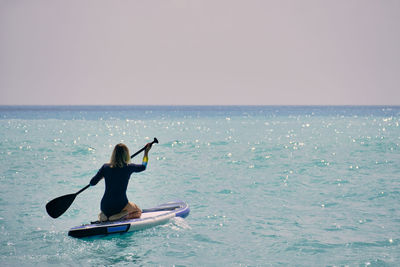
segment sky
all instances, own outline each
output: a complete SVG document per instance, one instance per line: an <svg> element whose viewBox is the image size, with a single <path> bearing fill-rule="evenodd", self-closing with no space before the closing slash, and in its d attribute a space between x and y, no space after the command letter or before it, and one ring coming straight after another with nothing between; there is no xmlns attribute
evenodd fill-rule
<svg viewBox="0 0 400 267"><path fill-rule="evenodd" d="M0 105L400 105L400 1L396 0L275 0L156 0L152 1L120 0L0 0Z"/></svg>

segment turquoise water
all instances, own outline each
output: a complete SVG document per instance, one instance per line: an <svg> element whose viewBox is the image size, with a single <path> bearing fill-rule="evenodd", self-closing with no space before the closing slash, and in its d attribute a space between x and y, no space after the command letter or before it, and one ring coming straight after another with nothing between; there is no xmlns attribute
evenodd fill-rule
<svg viewBox="0 0 400 267"><path fill-rule="evenodd" d="M400 266L400 107L293 107L277 106L255 107L238 106L228 107L164 107L160 106L118 107L3 107L0 111L0 219L1 236L0 261L2 266L39 265L98 266L108 265L205 266ZM144 173L133 175L128 190L128 198L144 208L172 200L183 199L191 205L191 214L185 219L174 219L168 224L137 232L98 238L76 239L66 236L69 228L96 219L104 187L103 181L79 195L66 213L57 219L50 218L45 212L45 204L55 197L74 192L85 186L103 163L108 161L113 147L118 142L126 142L132 154L156 136L160 142L151 149L148 168ZM141 162L140 154L133 162Z"/></svg>

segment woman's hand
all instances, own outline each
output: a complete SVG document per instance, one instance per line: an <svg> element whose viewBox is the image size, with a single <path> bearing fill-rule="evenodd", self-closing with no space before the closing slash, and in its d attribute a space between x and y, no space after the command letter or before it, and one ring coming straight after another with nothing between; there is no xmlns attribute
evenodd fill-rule
<svg viewBox="0 0 400 267"><path fill-rule="evenodd" d="M145 150L145 154L147 154L150 150L152 146L152 143L147 143L146 146Z"/></svg>

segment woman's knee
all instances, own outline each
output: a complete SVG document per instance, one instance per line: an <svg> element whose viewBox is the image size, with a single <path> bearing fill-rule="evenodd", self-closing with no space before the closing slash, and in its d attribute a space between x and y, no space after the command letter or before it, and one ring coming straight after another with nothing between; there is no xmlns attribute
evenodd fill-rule
<svg viewBox="0 0 400 267"><path fill-rule="evenodd" d="M128 202L124 209L122 210L128 211L130 213L134 213L140 211L141 214L141 210L135 203L131 202Z"/></svg>

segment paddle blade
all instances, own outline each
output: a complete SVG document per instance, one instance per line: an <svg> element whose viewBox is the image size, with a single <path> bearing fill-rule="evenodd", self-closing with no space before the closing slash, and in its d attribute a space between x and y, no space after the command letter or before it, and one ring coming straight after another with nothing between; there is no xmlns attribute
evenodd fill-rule
<svg viewBox="0 0 400 267"><path fill-rule="evenodd" d="M63 214L70 206L73 202L76 197L77 194L73 193L75 194L70 194L59 197L52 200L46 204L46 210L49 215L53 218L57 218Z"/></svg>

